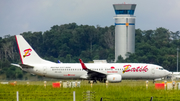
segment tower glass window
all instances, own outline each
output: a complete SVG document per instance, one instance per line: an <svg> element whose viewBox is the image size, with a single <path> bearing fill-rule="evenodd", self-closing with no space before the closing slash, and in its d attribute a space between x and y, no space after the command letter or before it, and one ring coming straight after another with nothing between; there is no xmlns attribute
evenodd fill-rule
<svg viewBox="0 0 180 101"><path fill-rule="evenodd" d="M133 15L134 14L134 10L115 10L115 13L118 14L128 14Z"/></svg>

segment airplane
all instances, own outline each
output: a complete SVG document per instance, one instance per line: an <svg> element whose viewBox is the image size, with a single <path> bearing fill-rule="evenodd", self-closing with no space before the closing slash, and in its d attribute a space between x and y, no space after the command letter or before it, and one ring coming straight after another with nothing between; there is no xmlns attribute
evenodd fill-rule
<svg viewBox="0 0 180 101"><path fill-rule="evenodd" d="M24 38L20 35L15 36L21 60L21 64L11 64L18 67L19 67L23 70L32 74L39 75L45 77L55 78L60 79L82 79L93 80L95 83L97 80L104 83L107 79L108 82L121 82L123 78L124 79L154 79L164 77L170 74L170 72L164 69L160 66L152 64L140 63L85 63L80 59L79 58L80 63L57 63L42 59L34 50Z"/></svg>
<svg viewBox="0 0 180 101"><path fill-rule="evenodd" d="M172 81L175 79L180 79L180 72L171 72L171 75L168 76L172 79Z"/></svg>

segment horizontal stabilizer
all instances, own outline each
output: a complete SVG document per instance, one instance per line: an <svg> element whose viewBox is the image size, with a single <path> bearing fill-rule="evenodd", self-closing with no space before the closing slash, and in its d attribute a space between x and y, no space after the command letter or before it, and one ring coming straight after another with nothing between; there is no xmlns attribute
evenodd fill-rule
<svg viewBox="0 0 180 101"><path fill-rule="evenodd" d="M20 68L22 67L18 64L11 63L11 65L18 67L20 67Z"/></svg>
<svg viewBox="0 0 180 101"><path fill-rule="evenodd" d="M20 64L21 67L24 68L34 68L34 66L32 66L24 64Z"/></svg>

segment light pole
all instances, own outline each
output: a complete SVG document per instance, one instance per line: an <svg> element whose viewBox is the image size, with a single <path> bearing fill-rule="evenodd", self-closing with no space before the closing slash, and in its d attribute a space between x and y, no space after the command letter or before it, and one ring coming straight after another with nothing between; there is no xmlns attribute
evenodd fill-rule
<svg viewBox="0 0 180 101"><path fill-rule="evenodd" d="M177 73L178 71L178 54L179 48L177 48Z"/></svg>

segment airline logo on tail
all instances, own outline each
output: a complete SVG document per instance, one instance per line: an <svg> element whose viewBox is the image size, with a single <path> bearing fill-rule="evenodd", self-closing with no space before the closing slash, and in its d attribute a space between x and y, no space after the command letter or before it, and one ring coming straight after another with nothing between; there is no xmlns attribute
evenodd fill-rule
<svg viewBox="0 0 180 101"><path fill-rule="evenodd" d="M24 58L31 55L30 52L33 50L29 48L30 49L25 49L24 52L23 58Z"/></svg>

